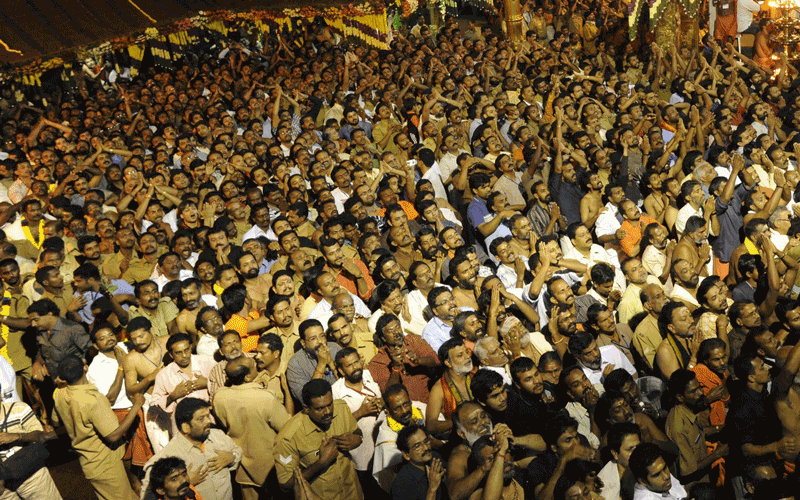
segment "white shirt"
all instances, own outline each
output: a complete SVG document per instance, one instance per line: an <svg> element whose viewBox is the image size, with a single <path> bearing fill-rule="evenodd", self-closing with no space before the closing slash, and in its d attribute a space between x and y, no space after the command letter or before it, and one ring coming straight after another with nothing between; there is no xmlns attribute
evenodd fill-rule
<svg viewBox="0 0 800 500"><path fill-rule="evenodd" d="M435 197L446 200L448 199L446 190L443 183L444 181L440 166L436 161L433 165L422 177L422 178L430 181L434 189Z"/></svg>
<svg viewBox="0 0 800 500"><path fill-rule="evenodd" d="M504 383L509 386L513 385L513 382L507 370L505 365L501 366L493 366L483 365L479 368L482 370L490 370L495 372L499 374L503 377Z"/></svg>
<svg viewBox="0 0 800 500"><path fill-rule="evenodd" d="M609 202L605 205L606 211L599 216L595 223L595 234L599 237L615 234L617 230L621 228L621 222L617 219L618 207Z"/></svg>
<svg viewBox="0 0 800 500"><path fill-rule="evenodd" d="M397 433L390 428L387 422L387 413L384 411L378 416L376 424L379 428L375 443L372 473L374 478L383 489L388 492L391 484L399 470L399 465L404 461L401 453L397 448L396 443ZM420 411L424 419L427 407L425 403L412 401L412 406ZM444 416L440 414L440 421ZM425 425L423 420L421 425Z"/></svg>
<svg viewBox="0 0 800 500"><path fill-rule="evenodd" d="M277 241L277 237L271 228L266 232L265 232L255 224L250 230L245 233L242 239L243 242L248 240L257 238L261 236L265 236L268 240L273 241Z"/></svg>
<svg viewBox="0 0 800 500"><path fill-rule="evenodd" d="M379 386L373 379L369 370L364 369L362 377L363 390L359 392L346 386L344 378L339 378L332 386L332 395L334 399L344 400L352 413L357 411L367 397L381 398L381 394ZM377 419L377 416L365 416L358 420L357 424L362 433L363 437L361 445L355 449L350 451L356 470L363 471L368 470L369 463L372 458L375 446L372 438Z"/></svg>
<svg viewBox="0 0 800 500"><path fill-rule="evenodd" d="M12 366L4 357L0 356L0 384L2 385L0 388L0 397L2 398L2 402L19 402L21 401L16 388L16 374Z"/></svg>
<svg viewBox="0 0 800 500"><path fill-rule="evenodd" d="M687 491L674 476L670 474L671 484L671 489L666 493L657 493L649 490L640 483L637 482L634 488L634 500L681 500L687 497Z"/></svg>
<svg viewBox="0 0 800 500"><path fill-rule="evenodd" d="M636 370L620 349L613 345L599 346L601 361L601 365L598 370L594 370L580 363L585 375L602 396L604 389L602 383L604 379L603 372L608 365L614 365L615 368L622 368L632 375L636 375Z"/></svg>
<svg viewBox="0 0 800 500"><path fill-rule="evenodd" d="M618 466L614 461L608 461L598 474L598 478L602 481L603 487L600 493L604 500L620 500L620 478Z"/></svg>
<svg viewBox="0 0 800 500"><path fill-rule="evenodd" d="M682 235L684 231L686 223L690 217L695 216L703 217L704 214L702 206L697 210L690 204L688 203L679 210L676 220L675 224L676 232L680 235Z"/></svg>
<svg viewBox="0 0 800 500"><path fill-rule="evenodd" d="M98 353L89 366L87 373L87 379L96 386L101 394L107 395L115 379L120 367L115 357L109 357L102 353ZM132 407L132 402L128 399L124 385L123 384L115 401L111 406L112 409L128 409ZM123 343L118 343L117 346L127 353L128 351L126 347Z"/></svg>
<svg viewBox="0 0 800 500"><path fill-rule="evenodd" d="M752 23L754 14L760 11L761 6L753 0L738 0L736 12L737 12L737 31L740 33L746 30Z"/></svg>
<svg viewBox="0 0 800 500"><path fill-rule="evenodd" d="M319 303L312 309L306 319L318 319L323 325L323 327L327 328L327 320L331 318L332 305L325 299L321 299ZM369 317L371 313L369 309L360 298L352 294L349 294L353 300L356 313L364 317Z"/></svg>

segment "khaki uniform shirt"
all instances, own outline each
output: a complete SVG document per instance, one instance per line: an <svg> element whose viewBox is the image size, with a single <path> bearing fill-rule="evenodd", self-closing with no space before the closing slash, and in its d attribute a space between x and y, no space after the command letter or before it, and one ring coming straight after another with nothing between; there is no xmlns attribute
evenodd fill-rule
<svg viewBox="0 0 800 500"><path fill-rule="evenodd" d="M152 325L152 332L155 337L165 336L169 335L168 324L172 321L176 319L179 312L174 303L168 298L162 297L154 314L144 308L132 306L129 310L129 315L130 319L137 317L144 317L151 321Z"/></svg>
<svg viewBox="0 0 800 500"><path fill-rule="evenodd" d="M71 438L73 448L79 453L79 461L85 476L89 480L101 478L110 471L115 463L121 461L125 451L124 445L111 450L101 438L112 433L119 425L119 420L112 410L107 398L92 384L70 385L55 391L54 398L55 407Z"/></svg>
<svg viewBox="0 0 800 500"><path fill-rule="evenodd" d="M35 338L29 336L24 340L25 330L16 330L9 328L7 342L7 358L16 372L19 372L33 365L32 360L28 355L23 341L35 346ZM9 305L9 316L13 318L17 318L28 319L27 308L30 304L29 299L21 294L11 294L11 302Z"/></svg>
<svg viewBox="0 0 800 500"><path fill-rule="evenodd" d="M299 413L291 418L283 427L278 436L273 453L278 480L284 487L292 482L294 467L299 464L301 468L307 468L319 460L319 450L323 439L346 433L353 433L359 428L345 401L333 400L333 418L329 430L322 430L304 413ZM310 482L312 490L323 500L363 500L363 494L353 462L349 454L338 452L337 458L329 467Z"/></svg>
<svg viewBox="0 0 800 500"><path fill-rule="evenodd" d="M65 283L60 293L58 294L53 294L44 289L44 291L41 298L46 298L51 300L58 306L61 317L67 317L67 306L72 301L73 295L72 287Z"/></svg>
<svg viewBox="0 0 800 500"><path fill-rule="evenodd" d="M278 327L274 327L264 332L264 334L273 333L279 336L283 343L283 349L281 355L281 364L279 372L281 373L285 373L290 359L294 356L295 352L294 348L297 341L300 340L299 331L299 321L293 321L291 334L287 335L280 329Z"/></svg>
<svg viewBox="0 0 800 500"><path fill-rule="evenodd" d="M277 434L284 426L290 417L283 405L261 386L252 382L236 386L221 388L216 394L213 405L215 414L228 430L228 435L243 451L242 461L237 471L236 480L240 485L262 486L275 464L272 452ZM258 435L258 439L252 438Z"/></svg>
<svg viewBox="0 0 800 500"><path fill-rule="evenodd" d="M662 340L657 320L652 315L648 314L640 323L637 327L633 339L633 346L650 369L654 369L654 363L657 350Z"/></svg>
<svg viewBox="0 0 800 500"><path fill-rule="evenodd" d="M316 227L308 220L306 220L295 229L295 231L299 237L304 237L310 239L313 234L316 230Z"/></svg>
<svg viewBox="0 0 800 500"><path fill-rule="evenodd" d="M698 461L707 455L705 435L702 423L696 414L686 406L678 403L669 413L666 423L666 435L679 447L679 456L678 467L681 477L694 473L697 469Z"/></svg>
<svg viewBox="0 0 800 500"><path fill-rule="evenodd" d="M126 258L122 253L118 252L107 257L100 269L101 274L111 279L120 279L122 275L120 268L121 264ZM137 258L133 256L132 260ZM134 251L134 255L136 255Z"/></svg>
<svg viewBox="0 0 800 500"><path fill-rule="evenodd" d="M137 258L132 258L125 272L121 274L121 279L130 282L128 283L138 282L150 279L157 263L157 261L151 263L143 259Z"/></svg>

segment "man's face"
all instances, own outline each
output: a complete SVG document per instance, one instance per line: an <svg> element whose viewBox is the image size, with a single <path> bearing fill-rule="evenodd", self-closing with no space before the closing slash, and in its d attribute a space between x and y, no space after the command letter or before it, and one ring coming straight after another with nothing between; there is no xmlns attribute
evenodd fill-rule
<svg viewBox="0 0 800 500"><path fill-rule="evenodd" d="M699 276L692 265L687 261L683 260L675 264L676 277L678 278L679 284L686 288L694 289L698 286L699 280Z"/></svg>
<svg viewBox="0 0 800 500"><path fill-rule="evenodd" d="M304 406L304 411L317 426L325 430L329 428L333 418L333 402L332 393L329 392L323 396L312 398L309 406Z"/></svg>
<svg viewBox="0 0 800 500"><path fill-rule="evenodd" d="M96 339L94 343L98 351L106 353L112 352L117 344L117 340L113 330L107 328L103 328L94 333Z"/></svg>
<svg viewBox="0 0 800 500"><path fill-rule="evenodd" d="M466 405L460 409L460 422L462 428L458 429L458 433L471 444L481 437L492 433L493 429L491 418L489 414L479 405L477 403Z"/></svg>
<svg viewBox="0 0 800 500"><path fill-rule="evenodd" d="M629 468L629 459L631 454L640 443L640 437L636 434L629 434L624 437L621 443L619 454L615 450L611 450L612 455L617 463L625 468Z"/></svg>
<svg viewBox="0 0 800 500"><path fill-rule="evenodd" d="M587 227L583 225L580 226L575 229L575 236L572 241L575 247L583 250L591 248L593 242L591 234Z"/></svg>
<svg viewBox="0 0 800 500"><path fill-rule="evenodd" d="M152 255L157 251L158 247L158 243L156 237L150 233L146 233L139 237L139 248L141 252L145 255Z"/></svg>
<svg viewBox="0 0 800 500"><path fill-rule="evenodd" d="M208 238L209 248L215 251L218 249L226 249L229 245L229 241L227 235L225 231L217 231L219 232L209 233Z"/></svg>
<svg viewBox="0 0 800 500"><path fill-rule="evenodd" d="M456 267L456 278L460 287L469 290L473 290L477 281L477 268L472 265L469 261L464 261Z"/></svg>
<svg viewBox="0 0 800 500"><path fill-rule="evenodd" d="M668 325L668 329L678 336L686 338L692 337L694 335L696 328L696 322L692 317L690 310L685 305L672 310L672 321L670 325Z"/></svg>
<svg viewBox="0 0 800 500"><path fill-rule="evenodd" d="M217 337L223 333L224 329L224 323L219 313L215 310L209 310L204 313L202 317L203 329L206 333L214 337ZM199 290L198 292L198 304L199 302Z"/></svg>
<svg viewBox="0 0 800 500"><path fill-rule="evenodd" d="M157 488L157 493L164 498L185 498L190 491L190 483L187 471L185 468L173 470L171 473L164 478L164 488Z"/></svg>
<svg viewBox="0 0 800 500"><path fill-rule="evenodd" d="M585 407L593 406L599 397L597 390L594 388L582 369L574 369L569 374L565 380L569 394L573 399L582 403Z"/></svg>
<svg viewBox="0 0 800 500"><path fill-rule="evenodd" d="M180 341L173 344L170 349L170 354L177 365L181 368L187 368L191 363L191 355L192 346L190 342L183 340L185 341Z"/></svg>
<svg viewBox="0 0 800 500"><path fill-rule="evenodd" d="M632 284L641 285L646 282L648 274L642 263L639 259L635 259L626 263L624 267L625 276Z"/></svg>
<svg viewBox="0 0 800 500"><path fill-rule="evenodd" d="M153 283L142 286L139 290L139 297L138 297L140 304L148 309L157 309L160 298L160 294L157 285Z"/></svg>
<svg viewBox="0 0 800 500"><path fill-rule="evenodd" d="M363 378L363 363L359 354L357 353L353 353L341 359L339 369L342 376L350 383L360 383Z"/></svg>
<svg viewBox="0 0 800 500"><path fill-rule="evenodd" d="M503 350L500 342L496 339L492 338L486 342L485 346L487 350L486 357L483 361L485 365L496 367L504 366L509 361L507 356Z"/></svg>
<svg viewBox="0 0 800 500"><path fill-rule="evenodd" d="M330 323L329 328L334 341L342 347L349 346L353 338L352 326L345 317L341 317Z"/></svg>
<svg viewBox="0 0 800 500"><path fill-rule="evenodd" d="M453 295L448 291L440 294L436 299L435 307L433 311L436 316L447 321L452 321L459 312L459 307Z"/></svg>
<svg viewBox="0 0 800 500"><path fill-rule="evenodd" d="M241 339L238 335L230 334L225 334L222 340L222 344L220 348L220 352L226 360L231 361L240 357L243 352L243 345Z"/></svg>
<svg viewBox="0 0 800 500"><path fill-rule="evenodd" d="M189 430L188 435L194 440L204 442L209 436L212 424L212 419L209 408L201 408L196 410L191 421L187 424L182 424L182 431L186 433L186 427L188 424Z"/></svg>
<svg viewBox="0 0 800 500"><path fill-rule="evenodd" d="M26 219L30 222L37 223L42 219L42 207L40 203L32 203L27 206L24 214Z"/></svg>
<svg viewBox="0 0 800 500"><path fill-rule="evenodd" d="M646 478L637 480L649 490L656 493L667 493L671 488L671 477L669 468L663 458L659 457L656 461L647 468L648 474Z"/></svg>
<svg viewBox="0 0 800 500"><path fill-rule="evenodd" d="M431 438L421 428L409 437L407 443L409 448L409 452L402 452L403 458L416 465L421 466L425 464L429 464L433 458L431 443Z"/></svg>
<svg viewBox="0 0 800 500"><path fill-rule="evenodd" d="M602 361L599 349L595 341L592 341L588 347L579 353L575 353L577 359L585 366L593 370L599 370L601 366Z"/></svg>
<svg viewBox="0 0 800 500"><path fill-rule="evenodd" d="M0 277L5 285L9 286L14 287L18 285L20 281L20 269L18 265L12 264L8 264L0 268Z"/></svg>
<svg viewBox="0 0 800 500"><path fill-rule="evenodd" d="M445 243L450 250L454 250L464 245L464 241L459 232L459 231L453 229L446 231L444 237Z"/></svg>
<svg viewBox="0 0 800 500"><path fill-rule="evenodd" d="M326 344L326 337L323 327L314 325L308 328L305 333L305 339L301 339L301 342L305 350L314 357L316 357L317 353L322 346Z"/></svg>
<svg viewBox="0 0 800 500"><path fill-rule="evenodd" d="M527 371L519 373L515 382L515 385L525 393L540 396L542 395L544 390L543 379L535 365L534 367Z"/></svg>
<svg viewBox="0 0 800 500"><path fill-rule="evenodd" d="M507 408L507 403L508 395L505 384L497 387L487 395L486 406L496 412L504 412Z"/></svg>
<svg viewBox="0 0 800 500"><path fill-rule="evenodd" d="M259 265L253 256L248 254L244 254L239 261L239 270L242 275L246 279L254 279L258 277L259 273Z"/></svg>
<svg viewBox="0 0 800 500"><path fill-rule="evenodd" d="M466 375L472 371L473 365L470 353L466 346L464 344L454 347L449 350L447 362L445 360L445 366L462 375Z"/></svg>
<svg viewBox="0 0 800 500"><path fill-rule="evenodd" d="M553 282L550 287L550 290L552 297L551 301L554 301L554 304L559 304L571 307L574 303L574 295L571 289L564 280L559 279Z"/></svg>
<svg viewBox="0 0 800 500"><path fill-rule="evenodd" d="M727 349L724 347L719 347L709 351L708 359L703 363L713 372L717 374L723 374L728 363L728 358Z"/></svg>
<svg viewBox="0 0 800 500"><path fill-rule="evenodd" d="M319 288L319 292L322 297L331 302L342 290L336 278L330 273L325 273L317 279Z"/></svg>
<svg viewBox="0 0 800 500"><path fill-rule="evenodd" d="M405 426L412 423L412 404L407 392L405 391L401 391L398 393L393 395L388 398L387 412L393 419Z"/></svg>

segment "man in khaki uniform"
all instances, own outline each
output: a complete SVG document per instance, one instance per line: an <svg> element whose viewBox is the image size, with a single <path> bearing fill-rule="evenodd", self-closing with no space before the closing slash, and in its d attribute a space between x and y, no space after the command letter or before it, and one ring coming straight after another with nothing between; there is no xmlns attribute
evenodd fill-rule
<svg viewBox="0 0 800 500"><path fill-rule="evenodd" d="M140 235L138 241L138 250L140 257L129 260L126 266L123 260L120 270L122 270L121 278L130 283L143 281L149 279L153 272L160 256L158 242L153 234L145 232Z"/></svg>
<svg viewBox="0 0 800 500"><path fill-rule="evenodd" d="M302 388L303 411L292 417L278 435L273 454L278 480L283 488L290 489L294 486L293 470L299 465L303 476L310 484L313 491L323 500L363 500L363 494L353 462L348 452L361 445L362 434L346 403L340 400L333 400L331 386L326 380L312 379Z"/></svg>
<svg viewBox="0 0 800 500"><path fill-rule="evenodd" d="M213 405L215 413L224 427L228 428L228 434L243 451L243 458L235 476L242 489L243 500L256 500L259 496L259 489L263 486L275 464L272 454L276 436L290 418L286 410L270 392L254 381L258 374L255 359L245 356L241 356L227 363L225 371L232 387L222 387L215 396Z"/></svg>
<svg viewBox="0 0 800 500"><path fill-rule="evenodd" d="M114 413L107 398L94 385L89 383L86 376L87 368L82 359L76 356L68 356L58 364L58 376L68 384L65 388L56 390L54 397L55 407L71 438L73 448L78 452L80 464L85 476L90 482L100 500L133 500L138 498L132 489L122 461L125 450L125 446L119 446L113 449L108 446L121 441L134 421L144 401L142 393L134 394L132 400L133 404L127 416L120 422Z"/></svg>
<svg viewBox="0 0 800 500"><path fill-rule="evenodd" d="M139 301L139 307L130 307L129 314L129 318L142 317L146 318L152 323L152 332L155 337L167 336L177 332L177 318L179 311L173 302L168 298L161 298L158 288L156 283L148 279L137 283L134 288L135 295Z"/></svg>

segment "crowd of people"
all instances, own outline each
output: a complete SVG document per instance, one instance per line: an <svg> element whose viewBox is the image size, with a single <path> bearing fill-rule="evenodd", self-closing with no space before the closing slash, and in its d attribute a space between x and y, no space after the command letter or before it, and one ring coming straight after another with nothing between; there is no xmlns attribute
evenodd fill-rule
<svg viewBox="0 0 800 500"><path fill-rule="evenodd" d="M789 499L800 490L795 464L800 448L800 301L800 172L800 79L784 55L769 71L731 46L706 36L698 49L613 42L627 27L623 2L528 3L525 39L516 49L493 27L446 21L436 34L424 23L394 33L388 51L348 43L320 25L282 34L260 51L242 42L208 42L170 68L148 67L134 79L89 72L72 88L20 99L4 88L0 108L0 272L2 347L0 351L0 499L60 499L42 444L63 426L99 499L242 500L291 497L304 500L508 500Z"/></svg>

